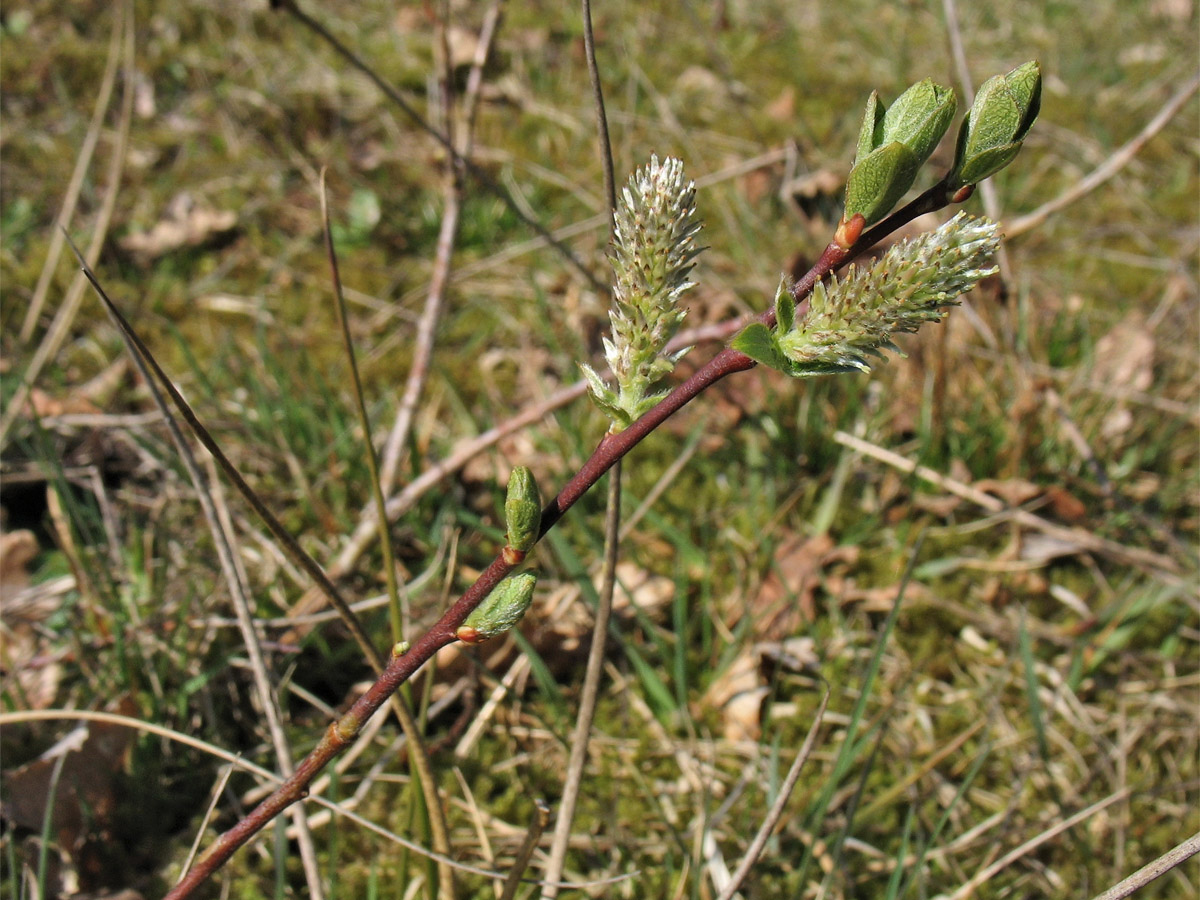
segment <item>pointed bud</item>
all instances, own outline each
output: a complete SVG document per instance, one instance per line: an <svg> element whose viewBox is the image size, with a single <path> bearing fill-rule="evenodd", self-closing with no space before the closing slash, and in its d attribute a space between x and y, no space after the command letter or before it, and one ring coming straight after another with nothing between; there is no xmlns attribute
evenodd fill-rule
<svg viewBox="0 0 1200 900"><path fill-rule="evenodd" d="M536 577L531 572L507 577L497 585L474 611L470 613L456 632L457 638L466 643L479 643L508 631L520 620L531 603Z"/></svg>
<svg viewBox="0 0 1200 900"><path fill-rule="evenodd" d="M874 91L869 98L859 136L855 164L848 178L844 222L861 213L867 226L882 219L911 187L921 166L928 158L944 135L955 113L957 102L953 91L925 79L909 88L886 110Z"/></svg>
<svg viewBox="0 0 1200 900"><path fill-rule="evenodd" d="M868 99L864 115L863 123L860 129L855 159L856 164L880 146L881 128L886 109L879 101L878 91L872 91Z"/></svg>
<svg viewBox="0 0 1200 900"><path fill-rule="evenodd" d="M507 546L523 554L531 549L538 537L541 519L541 498L537 484L531 472L527 467L519 466L514 469L509 480L505 505L507 532Z"/></svg>
<svg viewBox="0 0 1200 900"><path fill-rule="evenodd" d="M981 86L960 130L954 167L948 181L951 188L976 184L1004 168L1015 158L1040 109L1042 81L1038 61L1030 61L1004 75L993 77Z"/></svg>
<svg viewBox="0 0 1200 900"><path fill-rule="evenodd" d="M862 215L864 224L872 224L882 219L911 187L919 170L919 163L911 150L902 143L893 142L872 152L854 166L848 178L843 221L847 221L857 215Z"/></svg>
<svg viewBox="0 0 1200 900"><path fill-rule="evenodd" d="M935 84L928 78L907 89L885 113L882 122L882 145L896 140L911 148L920 165L927 160L945 134L954 116L957 105L956 95L951 89Z"/></svg>

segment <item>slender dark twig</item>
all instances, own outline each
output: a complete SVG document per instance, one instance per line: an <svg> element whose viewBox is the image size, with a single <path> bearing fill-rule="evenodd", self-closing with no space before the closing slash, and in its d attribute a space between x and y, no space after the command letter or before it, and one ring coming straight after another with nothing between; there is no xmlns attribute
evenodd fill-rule
<svg viewBox="0 0 1200 900"><path fill-rule="evenodd" d="M614 166L602 85L596 55L590 0L583 0L584 45L596 116L597 138L603 170L605 193L608 206L610 233L616 208L616 192Z"/></svg>
<svg viewBox="0 0 1200 900"><path fill-rule="evenodd" d="M325 171L323 167L320 176L322 222L340 326L352 379L357 409L364 435L365 451L374 502L380 513L381 546L388 590L393 640L398 641L403 637L396 569L386 525L384 492L380 483L378 463L371 437L371 427L352 341L325 190ZM431 760L420 729L409 707L409 700L400 692L391 697L391 704L409 744L409 760L421 788L425 803L433 846L441 857L450 855L449 834L443 806L437 788ZM454 881L452 869L442 858L435 861L438 872L439 888L448 897L452 895ZM382 657L369 651L368 656L377 674L383 670Z"/></svg>
<svg viewBox="0 0 1200 900"><path fill-rule="evenodd" d="M154 403L162 415L175 448L195 488L196 496L211 533L217 557L236 612L260 705L280 768L284 775L291 775L292 751L284 729L277 694L265 662L261 645L253 625L247 588L235 556L231 534L218 510L210 482L201 468L183 431L150 371L148 351L122 331L127 350L148 388ZM324 898L314 843L301 807L293 815L309 893L318 900ZM67 235L67 241L84 271L85 276L105 300L110 313L115 309L98 286L80 250Z"/></svg>
<svg viewBox="0 0 1200 900"><path fill-rule="evenodd" d="M276 6L286 11L328 43L343 58L362 73L421 130L438 142L454 161L482 187L505 203L514 215L537 233L539 237L558 252L589 282L590 286L604 294L608 293L607 286L579 260L572 250L555 237L539 222L523 211L506 189L479 167L462 156L447 137L427 123L405 98L320 23L299 9L293 0L278 0Z"/></svg>
<svg viewBox="0 0 1200 900"><path fill-rule="evenodd" d="M598 698L611 614L620 536L621 464L619 460L610 471L606 505L602 578L597 598L591 643L589 647L575 726L572 733L566 774L560 798L554 833L544 876L547 883L542 890L543 900L552 900L559 894L555 882L561 879L581 786ZM597 122L597 136L609 209L610 240L615 225L616 195L614 168L599 68L596 57L590 0L582 0L585 51L592 88Z"/></svg>

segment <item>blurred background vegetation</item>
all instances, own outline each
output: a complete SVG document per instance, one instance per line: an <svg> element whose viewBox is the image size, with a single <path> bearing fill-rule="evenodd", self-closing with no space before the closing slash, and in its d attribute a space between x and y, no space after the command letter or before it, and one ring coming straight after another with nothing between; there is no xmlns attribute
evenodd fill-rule
<svg viewBox="0 0 1200 900"><path fill-rule="evenodd" d="M1198 830L1197 430L1197 106L1195 94L1114 178L1008 240L1004 272L871 374L796 382L759 370L727 381L653 435L627 462L619 621L567 870L573 879L639 873L595 896L704 898L736 864L811 722L824 678L832 697L817 751L744 897L965 896L971 879L1039 835L985 882L976 897L1091 896ZM445 152L315 34L263 2L135 4L132 61L121 62L118 4L5 4L0 35L4 577L4 711L106 708L180 731L275 769L210 539L190 484L114 330L89 292L76 314L62 316L79 275L63 254L33 304L88 134L96 141L67 227L82 247L102 228L96 273L248 480L316 560L334 561L371 497L322 243L317 173L326 166L336 241L377 441L389 430L409 366L444 204ZM959 90L943 8L935 2L767 2L601 3L595 21L619 179L654 154L679 156L698 185L704 244L686 328L764 309L782 272L805 269L830 237L867 93L891 97L926 75ZM443 660L425 693L428 737L460 859L505 871L539 797L556 804L602 544L601 497L589 495L539 549L540 594L519 641ZM607 327L605 296L469 176L445 312L399 481L404 485L474 437L576 381ZM1129 142L1196 73L1194 0L1015 2L957 10L973 83L1035 57L1046 75L1042 114L1017 162L994 179L998 218L1013 224L1067 190ZM577 8L535 1L507 5L483 76L472 159L605 282L603 193ZM115 729L100 748L96 727L74 800L55 799L49 889L161 891L176 877L220 773L219 759L161 737ZM549 492L586 460L606 422L579 399L500 441L427 490L391 529L415 632L496 553L503 487L512 465L529 465ZM299 629L284 621L307 587L245 507L230 499L230 514L298 755L369 681L369 668L336 621ZM438 129L447 125L437 61L448 51L459 92L476 49L483 4L336 3L305 6ZM69 724L6 724L2 888L28 897L49 795L43 754ZM349 821L317 817L314 828L330 896L427 896L426 864ZM324 791L384 827L422 838L391 721ZM266 835L224 872L232 896L303 895L295 849ZM341 580L354 598L381 593L381 555L372 545ZM254 780L237 773L220 797L217 828L256 801ZM1195 897L1200 871L1193 862L1157 883L1153 896ZM840 431L932 470L932 480L849 444ZM463 875L460 896L494 897L488 880ZM999 512L959 495L958 483L997 499ZM366 621L388 646L386 613L378 606ZM895 620L888 620L907 564L914 569ZM113 60L112 96L91 124ZM1018 505L1058 530L1012 516ZM511 692L486 705L501 678Z"/></svg>

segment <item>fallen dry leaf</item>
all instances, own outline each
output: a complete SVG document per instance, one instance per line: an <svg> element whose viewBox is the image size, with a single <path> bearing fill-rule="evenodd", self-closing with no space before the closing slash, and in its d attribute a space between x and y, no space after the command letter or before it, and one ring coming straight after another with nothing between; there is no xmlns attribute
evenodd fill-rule
<svg viewBox="0 0 1200 900"><path fill-rule="evenodd" d="M148 231L132 232L120 239L119 245L132 254L141 264L146 264L160 257L183 247L198 247L232 231L236 226L237 214L230 210L215 210L199 204L185 192L177 195L168 206L163 218Z"/></svg>
<svg viewBox="0 0 1200 900"><path fill-rule="evenodd" d="M1024 561L1045 563L1057 558L1076 555L1087 551L1083 546L1067 538L1048 535L1034 532L1022 536L1019 558Z"/></svg>
<svg viewBox="0 0 1200 900"><path fill-rule="evenodd" d="M458 26L452 25L447 31L446 40L449 48L450 62L453 68L469 66L473 63L479 47L479 38L475 31Z"/></svg>
<svg viewBox="0 0 1200 900"><path fill-rule="evenodd" d="M818 662L814 640L806 636L795 636L782 641L761 642L743 650L728 668L714 679L699 702L702 709L719 709L723 726L722 731L725 738L732 741L758 740L761 734L762 703L770 693L769 675L766 670L772 668L798 672L814 668Z"/></svg>
<svg viewBox="0 0 1200 900"><path fill-rule="evenodd" d="M790 637L806 623L815 620L816 612L814 595L828 567L839 562L852 562L859 555L856 547L836 547L832 538L824 534L809 538L796 534L782 541L776 549L771 570L756 594L750 600L744 613L754 620L753 632L757 638L770 641Z"/></svg>
<svg viewBox="0 0 1200 900"><path fill-rule="evenodd" d="M938 495L917 494L913 497L912 504L913 508L931 513L939 518L946 519L963 504L963 500L955 495L948 494ZM887 521L891 524L895 524L908 517L909 510L901 505L888 510Z"/></svg>
<svg viewBox="0 0 1200 900"><path fill-rule="evenodd" d="M59 594L43 585L31 587L29 564L40 551L34 534L24 529L0 535L0 676L3 680L3 689L11 696L21 697L30 709L40 709L50 707L55 700L62 673L61 666L55 661L44 632L37 626L58 609L61 601Z"/></svg>
<svg viewBox="0 0 1200 900"><path fill-rule="evenodd" d="M1083 502L1063 486L1059 485L1051 485L1045 489L1045 495L1056 518L1062 521L1073 524L1081 522L1087 517L1087 507Z"/></svg>
<svg viewBox="0 0 1200 900"><path fill-rule="evenodd" d="M22 529L0 534L0 610L4 610L17 594L28 586L30 578L29 564L36 556L39 550L36 538L32 531Z"/></svg>
<svg viewBox="0 0 1200 900"><path fill-rule="evenodd" d="M727 669L713 680L700 702L703 708L715 708L721 710L724 738L735 741L757 740L761 730L761 702L769 692L761 674L759 654L752 648L745 648Z"/></svg>
<svg viewBox="0 0 1200 900"><path fill-rule="evenodd" d="M1019 478L1009 478L1007 479L981 479L973 485L976 489L989 493L999 498L1012 507L1018 507L1043 493L1042 488L1027 480Z"/></svg>
<svg viewBox="0 0 1200 900"><path fill-rule="evenodd" d="M838 601L844 605L851 603L860 604L867 612L886 613L891 611L900 595L901 589L900 584L869 588L857 588L848 579L842 590L838 592ZM911 581L904 586L903 595L906 603L930 598L931 593L925 585Z"/></svg>
<svg viewBox="0 0 1200 900"><path fill-rule="evenodd" d="M102 875L92 863L103 857L103 848L113 840L110 830L119 799L118 788L136 733L127 727L98 722L88 722L75 728L34 761L3 774L3 796L0 800L0 813L13 826L40 832L45 821L47 806L51 804L51 838L61 853L76 866L81 888L94 890L104 885L88 882ZM121 713L132 714L137 710L127 697L116 705Z"/></svg>
<svg viewBox="0 0 1200 900"><path fill-rule="evenodd" d="M774 99L766 106L765 111L768 117L776 121L793 122L795 115L795 89L793 85L787 84Z"/></svg>
<svg viewBox="0 0 1200 900"><path fill-rule="evenodd" d="M1187 22L1191 18L1194 5L1193 0L1155 0L1150 6L1150 13L1155 16L1182 24Z"/></svg>
<svg viewBox="0 0 1200 900"><path fill-rule="evenodd" d="M769 194L773 186L775 179L771 171L763 166L753 170L742 176L738 182L748 204L757 205L763 198Z"/></svg>
<svg viewBox="0 0 1200 900"><path fill-rule="evenodd" d="M66 414L96 414L101 412L96 406L85 399L73 395L63 399L55 397L41 389L35 387L30 392L25 412L31 411L37 417L42 419L60 416Z"/></svg>
<svg viewBox="0 0 1200 900"><path fill-rule="evenodd" d="M676 95L692 95L716 98L724 96L726 92L725 84L719 75L708 68L696 65L687 67L678 77L675 82L674 89Z"/></svg>
<svg viewBox="0 0 1200 900"><path fill-rule="evenodd" d="M1091 375L1096 382L1131 391L1147 391L1152 385L1156 342L1141 313L1135 309L1123 318L1096 343L1094 354L1094 364ZM1100 431L1105 440L1120 443L1133 424L1133 417L1124 403L1119 401L1103 420Z"/></svg>
<svg viewBox="0 0 1200 900"><path fill-rule="evenodd" d="M1153 366L1155 351L1155 341L1141 314L1136 311L1128 314L1097 342L1094 353L1095 363L1092 373L1093 378L1099 382L1139 391L1146 391L1153 384Z"/></svg>

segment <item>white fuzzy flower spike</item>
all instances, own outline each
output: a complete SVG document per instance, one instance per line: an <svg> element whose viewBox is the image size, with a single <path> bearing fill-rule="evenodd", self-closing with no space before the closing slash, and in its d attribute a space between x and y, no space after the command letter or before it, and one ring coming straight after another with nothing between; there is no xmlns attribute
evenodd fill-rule
<svg viewBox="0 0 1200 900"><path fill-rule="evenodd" d="M694 285L688 278L700 249L693 242L702 225L695 217L695 185L684 178L682 162L671 157L660 163L653 155L649 165L635 172L624 189L615 220L611 257L615 278L610 316L613 337L604 339L605 356L616 382L616 389L610 388L590 366L581 364L593 400L613 421L614 430L626 427L666 395L652 390L671 370L686 350L668 355L664 350L687 314L680 306L680 297Z"/></svg>
<svg viewBox="0 0 1200 900"><path fill-rule="evenodd" d="M998 226L992 221L959 214L938 229L892 246L882 258L866 268L851 266L845 276L817 284L810 296L809 310L801 320L795 317L795 302L786 283L781 283L775 299L777 323L774 330L755 322L741 332L730 345L759 362L796 377L868 369L871 357L881 356L884 348L899 352L892 341L895 334L915 331L925 322L941 320L946 310L983 278L997 271L991 261L999 245Z"/></svg>

